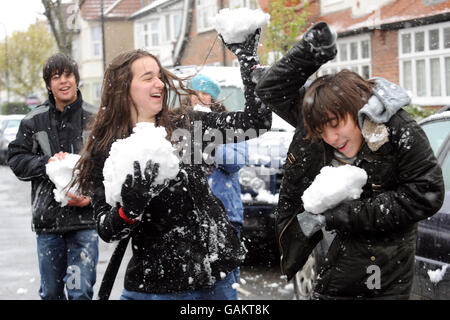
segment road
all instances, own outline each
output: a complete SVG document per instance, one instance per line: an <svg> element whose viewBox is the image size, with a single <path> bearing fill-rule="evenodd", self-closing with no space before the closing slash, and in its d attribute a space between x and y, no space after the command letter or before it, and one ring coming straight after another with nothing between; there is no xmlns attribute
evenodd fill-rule
<svg viewBox="0 0 450 320"><path fill-rule="evenodd" d="M19 181L7 166L0 166L0 209L2 222L0 226L0 300L39 300L38 292L40 281L37 258L35 233L31 232L30 183ZM278 265L272 266L256 261L241 267L241 279L238 289L239 300L291 300L293 296L293 285L280 277ZM97 282L94 289L96 294L109 259L114 249L115 244L106 243L100 240L99 251L99 261L97 271ZM128 249L112 291L110 299L115 300L119 299L123 285L123 280L126 263L129 259L131 250Z"/></svg>

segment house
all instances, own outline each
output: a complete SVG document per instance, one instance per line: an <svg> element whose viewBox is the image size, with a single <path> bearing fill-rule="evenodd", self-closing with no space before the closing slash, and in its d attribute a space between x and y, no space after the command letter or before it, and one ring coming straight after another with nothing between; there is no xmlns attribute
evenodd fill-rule
<svg viewBox="0 0 450 320"><path fill-rule="evenodd" d="M446 0L324 0L317 1L310 0L311 24L320 21L326 21L338 34L337 46L338 54L336 58L322 67L317 74L321 75L338 71L344 68L351 69L366 78L380 76L400 85L412 93L412 104L427 106L441 106L450 104L450 1ZM268 1L260 1L263 9L268 7Z"/></svg>
<svg viewBox="0 0 450 320"><path fill-rule="evenodd" d="M77 31L74 35L72 45L72 55L79 65L80 73L82 84L80 88L82 92L84 100L92 104L97 107L100 105L101 92L104 70L105 66L116 56L120 53L134 48L134 40L133 23L129 18L131 14L140 9L143 4L141 0L86 0L82 6L76 20ZM102 25L101 4L103 1L103 23ZM102 37L102 28L104 31L104 37Z"/></svg>
<svg viewBox="0 0 450 320"><path fill-rule="evenodd" d="M411 92L413 104L428 106L450 105L450 0L309 0L309 25L319 21L326 21L337 33L338 56L319 70L318 76L348 68L367 78L380 76L399 84ZM235 56L223 46L210 20L222 8L235 7L260 8L267 12L270 0L104 0L105 40L105 63L120 52L134 48L142 48L156 55L165 67L181 65L209 65L238 66ZM74 42L74 51L78 50L82 76L84 83L83 94L94 102L99 100L102 75L102 60L99 0L87 0L81 9L79 43L83 42L81 51ZM294 6L298 12L305 9L303 0L289 0L286 4Z"/></svg>
<svg viewBox="0 0 450 320"><path fill-rule="evenodd" d="M214 17L220 9L231 7L248 7L253 9L258 5L256 0L168 0L152 0L149 4L133 14L130 18L134 21L135 43L135 48L145 49L157 56L164 67L172 67L178 65L217 65L226 66L237 65L236 57L224 47L219 39L210 19Z"/></svg>

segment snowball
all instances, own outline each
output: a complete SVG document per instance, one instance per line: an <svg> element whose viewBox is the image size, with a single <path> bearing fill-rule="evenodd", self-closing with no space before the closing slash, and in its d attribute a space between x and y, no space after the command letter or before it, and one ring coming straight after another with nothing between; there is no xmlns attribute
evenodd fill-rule
<svg viewBox="0 0 450 320"><path fill-rule="evenodd" d="M73 175L73 169L80 157L80 155L74 154L67 154L64 159L61 160L57 159L46 164L46 173L51 181L54 183L56 188L53 191L55 200L61 203L61 206L66 206L69 200L69 199L66 195L67 192L75 193L76 186L71 188L72 189L67 189L69 183L71 183Z"/></svg>
<svg viewBox="0 0 450 320"><path fill-rule="evenodd" d="M432 283L436 283L440 282L443 278L446 272L448 266L446 263L441 269L433 270L428 270L427 273Z"/></svg>
<svg viewBox="0 0 450 320"><path fill-rule="evenodd" d="M198 104L196 104L193 108L194 111L209 112L211 112L211 109L205 106Z"/></svg>
<svg viewBox="0 0 450 320"><path fill-rule="evenodd" d="M335 167L327 166L322 168L320 172L307 190L303 193L302 198L305 210L317 214L323 213L325 211L336 206L343 201L348 200L358 199L362 192L362 188L365 184L367 180L367 173L362 169L358 167L350 165L343 165L345 166Z"/></svg>
<svg viewBox="0 0 450 320"><path fill-rule="evenodd" d="M179 160L175 154L175 149L166 138L167 133L164 127L155 127L153 123L142 122L137 124L130 136L124 139L119 139L112 144L109 156L106 160L103 170L106 202L114 207L118 201L122 205L121 192L122 185L129 173L133 175L134 169L134 161L138 161L142 172L142 178L145 179L144 172L148 160L159 164L159 172L153 184L162 184L165 179L171 179L175 178L179 171Z"/></svg>
<svg viewBox="0 0 450 320"><path fill-rule="evenodd" d="M243 8L233 9L225 8L220 10L213 20L213 24L218 33L221 34L225 42L229 44L234 43L240 43L244 42L247 36L255 32L255 30L270 22L270 15L260 10L251 10L247 8Z"/></svg>

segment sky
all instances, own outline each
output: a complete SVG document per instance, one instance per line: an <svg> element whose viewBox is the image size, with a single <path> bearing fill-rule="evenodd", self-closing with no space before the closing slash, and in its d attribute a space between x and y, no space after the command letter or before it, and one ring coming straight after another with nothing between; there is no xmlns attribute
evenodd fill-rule
<svg viewBox="0 0 450 320"><path fill-rule="evenodd" d="M37 18L41 20L46 20L45 16L41 14L44 10L41 0L0 0L0 39L3 40L5 36L5 26L9 37L14 31L26 31L29 25L34 23Z"/></svg>

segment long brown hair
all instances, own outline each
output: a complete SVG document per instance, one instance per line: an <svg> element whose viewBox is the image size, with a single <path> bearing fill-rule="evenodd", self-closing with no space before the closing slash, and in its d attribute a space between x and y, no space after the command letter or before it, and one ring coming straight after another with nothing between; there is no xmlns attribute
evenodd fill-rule
<svg viewBox="0 0 450 320"><path fill-rule="evenodd" d="M144 50L132 50L119 55L109 64L105 72L102 88L101 104L98 112L90 128L90 135L81 153L81 157L73 171L78 173L74 184L78 184L78 191L82 194L87 194L92 191L93 165L93 154L106 158L111 145L114 141L128 137L132 132L133 127L130 109L133 105L129 92L133 76L131 68L132 63L140 58L151 57L156 61L161 71L161 80L165 85L162 105L162 109L156 117L156 126L164 126L167 131L168 140L176 126L180 124L181 117L186 123L190 120L187 114L183 117L183 110L175 112L169 111L169 92L173 92L176 98L172 101L174 105L177 98L180 104L183 96L194 93L183 84L184 79L179 78L161 66L160 62L157 57Z"/></svg>
<svg viewBox="0 0 450 320"><path fill-rule="evenodd" d="M327 75L318 78L314 80L306 92L303 100L302 111L304 123L308 133L308 137L318 138L329 120L329 114L333 115L340 121L344 121L348 113L357 124L358 122L357 116L359 111L367 102L372 95L372 91L375 85L374 81L364 79L356 73L345 69L335 74Z"/></svg>

